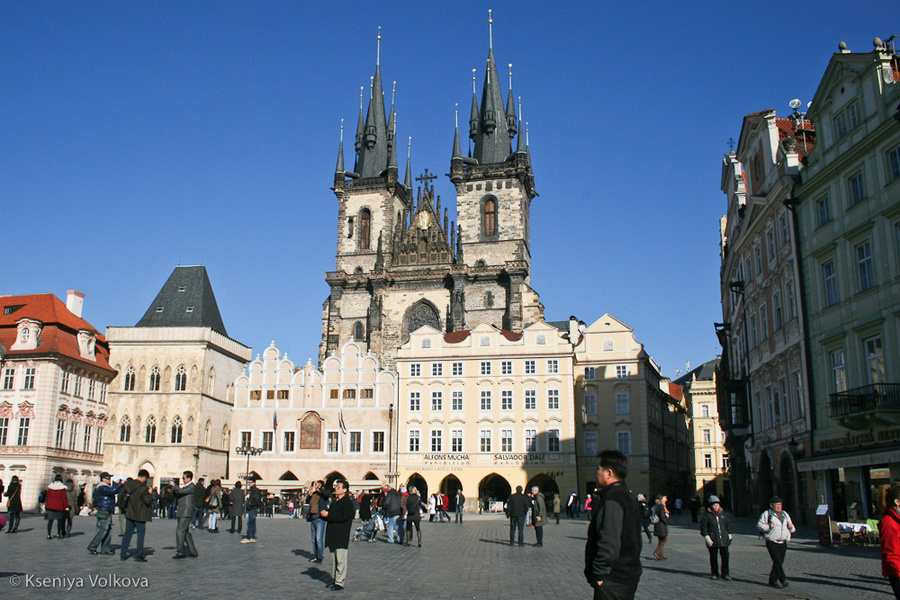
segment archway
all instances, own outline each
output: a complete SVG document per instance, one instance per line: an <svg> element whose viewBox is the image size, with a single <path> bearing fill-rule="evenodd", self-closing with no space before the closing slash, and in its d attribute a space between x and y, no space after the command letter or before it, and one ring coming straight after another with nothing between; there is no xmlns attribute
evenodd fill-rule
<svg viewBox="0 0 900 600"><path fill-rule="evenodd" d="M422 326L427 325L438 331L442 331L440 313L434 305L426 300L421 300L406 310L403 320L401 335L403 343L407 342L411 333L417 330Z"/></svg>
<svg viewBox="0 0 900 600"><path fill-rule="evenodd" d="M559 494L559 488L555 480L544 473L540 473L529 480L525 489L526 493L530 493L530 489L534 486L538 486L540 491L548 502L553 498L553 494Z"/></svg>
<svg viewBox="0 0 900 600"><path fill-rule="evenodd" d="M419 497L424 500L428 498L428 485L424 478L419 473L413 473L408 479L406 485L408 489L411 486L415 486L419 493Z"/></svg>
<svg viewBox="0 0 900 600"><path fill-rule="evenodd" d="M366 481L380 481L381 478L377 476L377 475L370 471L365 474L365 475L363 479Z"/></svg>
<svg viewBox="0 0 900 600"><path fill-rule="evenodd" d="M333 484L335 480L340 479L347 479L344 475L339 472L334 471L328 474L325 479L325 488L329 490L333 489Z"/></svg>
<svg viewBox="0 0 900 600"><path fill-rule="evenodd" d="M300 480L298 478L292 471L289 470L280 476L279 480L287 480L296 481Z"/></svg>
<svg viewBox="0 0 900 600"><path fill-rule="evenodd" d="M448 474L441 482L439 486L440 491L449 498L449 510L454 511L456 507L456 503L455 501L457 490L461 490L463 487L459 479L454 474Z"/></svg>
<svg viewBox="0 0 900 600"><path fill-rule="evenodd" d="M155 467L152 462L146 459L139 467L138 472L142 469L147 470L149 474L147 485L152 489L156 475Z"/></svg>
<svg viewBox="0 0 900 600"><path fill-rule="evenodd" d="M511 493L511 488L509 482L503 477L495 473L493 473L480 480L478 491L479 499L484 503L484 507L489 509L491 501L503 502L507 500Z"/></svg>
<svg viewBox="0 0 900 600"><path fill-rule="evenodd" d="M788 454L783 452L780 463L780 483L778 492L784 501L784 507L789 513L793 512L795 507L794 502L794 474L792 462Z"/></svg>

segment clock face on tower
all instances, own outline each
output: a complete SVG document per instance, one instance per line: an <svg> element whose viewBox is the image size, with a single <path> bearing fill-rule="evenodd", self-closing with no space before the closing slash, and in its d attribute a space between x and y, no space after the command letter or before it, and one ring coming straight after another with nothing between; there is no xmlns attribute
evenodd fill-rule
<svg viewBox="0 0 900 600"><path fill-rule="evenodd" d="M420 212L417 217L417 226L421 229L428 229L430 225L430 217L429 213L425 212Z"/></svg>

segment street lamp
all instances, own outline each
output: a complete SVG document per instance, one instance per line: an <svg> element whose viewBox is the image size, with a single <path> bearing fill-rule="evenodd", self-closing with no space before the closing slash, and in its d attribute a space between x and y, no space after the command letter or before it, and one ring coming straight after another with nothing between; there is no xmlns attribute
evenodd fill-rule
<svg viewBox="0 0 900 600"><path fill-rule="evenodd" d="M251 456L258 456L263 452L263 448L256 448L249 446L240 446L235 448L235 451L238 455L247 456L247 464L246 471L244 475L245 480L249 480L250 475L250 471L249 467L250 461Z"/></svg>

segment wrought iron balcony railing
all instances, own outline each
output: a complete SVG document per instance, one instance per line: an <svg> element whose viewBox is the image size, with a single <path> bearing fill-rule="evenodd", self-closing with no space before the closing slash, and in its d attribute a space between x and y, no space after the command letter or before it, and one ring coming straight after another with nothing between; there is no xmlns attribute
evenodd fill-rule
<svg viewBox="0 0 900 600"><path fill-rule="evenodd" d="M881 383L879 384L871 384L842 392L830 394L829 408L831 417L837 419L884 410L889 411L900 411L900 383Z"/></svg>

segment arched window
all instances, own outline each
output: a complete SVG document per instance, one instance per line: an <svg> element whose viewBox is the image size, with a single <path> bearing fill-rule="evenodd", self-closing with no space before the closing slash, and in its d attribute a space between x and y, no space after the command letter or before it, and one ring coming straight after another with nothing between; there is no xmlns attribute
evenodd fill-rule
<svg viewBox="0 0 900 600"><path fill-rule="evenodd" d="M357 321L354 326L354 339L357 341L363 341L365 334L363 323L359 321Z"/></svg>
<svg viewBox="0 0 900 600"><path fill-rule="evenodd" d="M208 419L205 426L204 437L206 447L210 447L211 435L211 424Z"/></svg>
<svg viewBox="0 0 900 600"><path fill-rule="evenodd" d="M120 427L120 442L130 442L131 432L131 424L130 420L128 416L123 418Z"/></svg>
<svg viewBox="0 0 900 600"><path fill-rule="evenodd" d="M184 366L180 365L177 370L175 378L175 391L185 391L186 387L187 379L186 370Z"/></svg>
<svg viewBox="0 0 900 600"><path fill-rule="evenodd" d="M208 374L207 383L207 392L210 396L214 396L215 388L215 370L211 367Z"/></svg>
<svg viewBox="0 0 900 600"><path fill-rule="evenodd" d="M129 365L126 370L124 382L124 391L133 391L135 386L135 372L133 366Z"/></svg>
<svg viewBox="0 0 900 600"><path fill-rule="evenodd" d="M156 435L156 429L157 429L155 417L151 416L147 421L145 437L145 443L155 443Z"/></svg>
<svg viewBox="0 0 900 600"><path fill-rule="evenodd" d="M179 416L176 416L172 423L171 430L171 444L178 444L182 443L183 423Z"/></svg>
<svg viewBox="0 0 900 600"><path fill-rule="evenodd" d="M161 381L160 371L158 366L154 366L151 371L149 381L149 391L159 391L160 387L160 379Z"/></svg>
<svg viewBox="0 0 900 600"><path fill-rule="evenodd" d="M493 198L489 198L484 202L483 209L483 232L485 236L497 236L497 211L496 202Z"/></svg>
<svg viewBox="0 0 900 600"><path fill-rule="evenodd" d="M371 245L370 241L371 223L371 213L369 209L363 209L360 214L360 226L359 245L360 249L370 249Z"/></svg>

